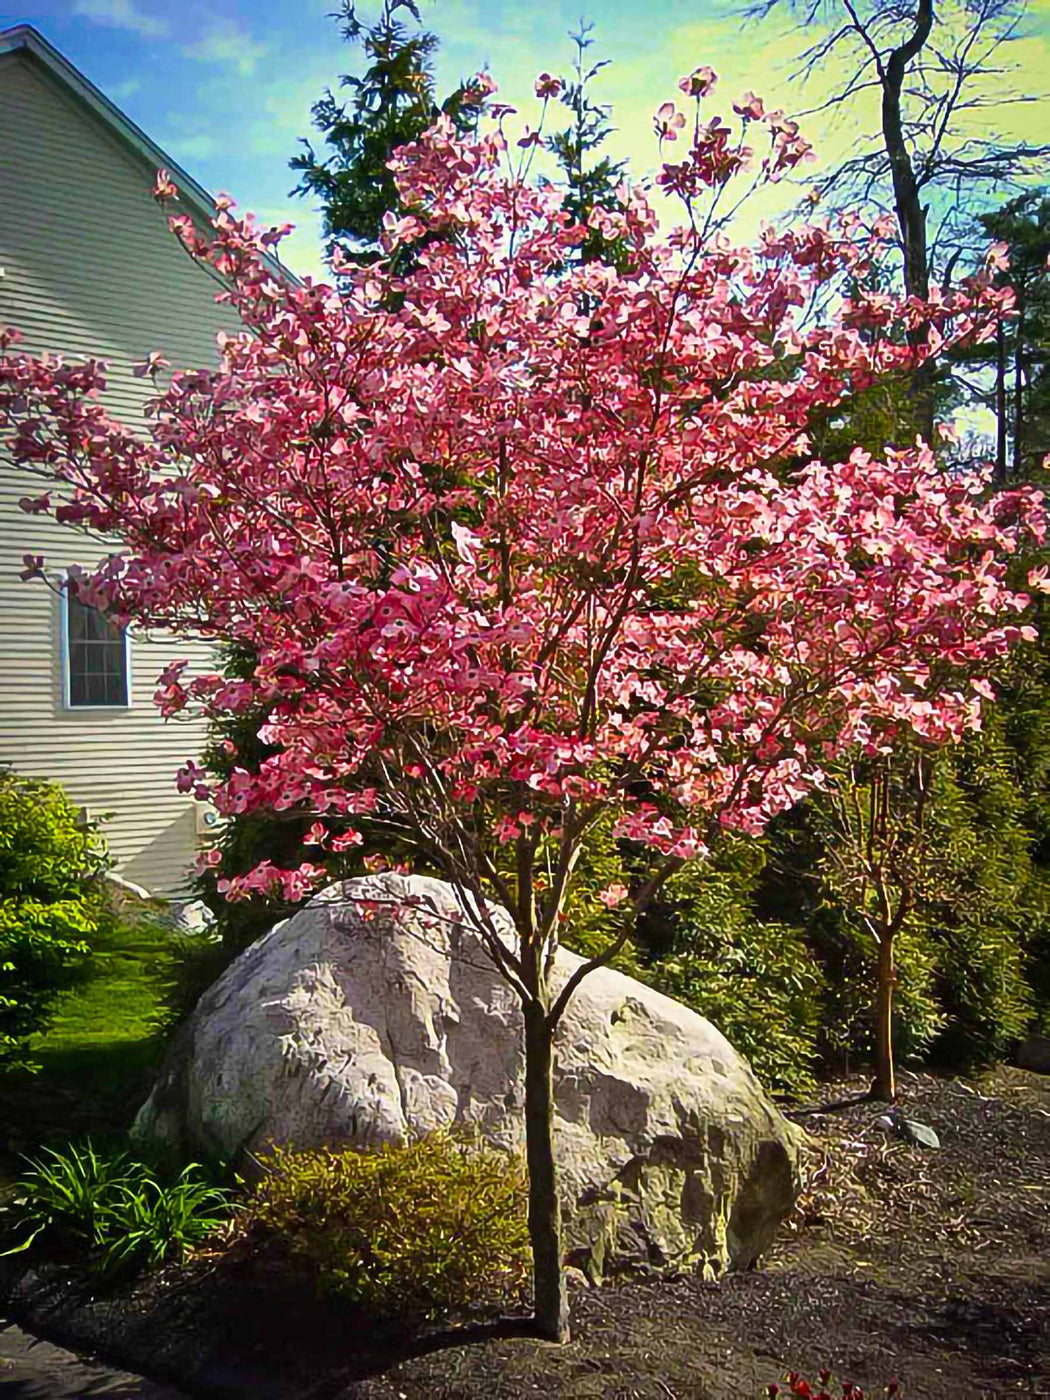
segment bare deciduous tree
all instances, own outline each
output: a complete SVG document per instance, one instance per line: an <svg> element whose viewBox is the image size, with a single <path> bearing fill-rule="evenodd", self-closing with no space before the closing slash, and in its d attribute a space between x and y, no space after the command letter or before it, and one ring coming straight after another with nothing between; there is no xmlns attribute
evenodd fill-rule
<svg viewBox="0 0 1050 1400"><path fill-rule="evenodd" d="M811 111L858 108L867 93L877 94L880 106L879 129L860 132L856 152L816 182L823 199L855 206L859 198L894 214L900 229L904 280L907 291L925 297L932 280L950 276L960 249L973 232L967 226L976 205L1018 188L1043 169L1050 147L1006 138L997 124L1007 107L1041 101L1042 94L1024 93L1014 84L1010 45L1024 36L1029 0L756 0L745 10L750 18L763 18L786 6L800 19L800 33L821 32L798 53L796 74L806 81L829 69L844 75L829 96Z"/></svg>
<svg viewBox="0 0 1050 1400"><path fill-rule="evenodd" d="M812 111L861 111L867 93L879 98L878 127L859 131L855 153L827 172L814 185L822 201L835 207L856 206L859 200L893 214L898 226L903 282L907 293L926 299L932 285L949 286L957 266L976 246L975 215L1045 171L1050 146L1006 137L998 124L1008 107L1041 101L1042 94L1025 93L1013 83L1017 67L1010 57L1010 46L1025 35L1030 0L754 0L744 7L748 17L759 20L785 8L800 19L799 31L808 36L797 57L796 75L805 81L830 71L843 77ZM928 439L933 430L934 394L928 373L915 380L916 424ZM926 335L921 325L911 333L916 340Z"/></svg>

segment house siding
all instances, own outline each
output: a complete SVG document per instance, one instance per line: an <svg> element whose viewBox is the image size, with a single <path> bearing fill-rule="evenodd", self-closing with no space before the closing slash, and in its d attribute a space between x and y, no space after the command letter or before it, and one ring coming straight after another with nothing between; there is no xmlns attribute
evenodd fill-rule
<svg viewBox="0 0 1050 1400"><path fill-rule="evenodd" d="M24 331L26 351L103 359L110 366L104 403L115 418L144 431L143 403L152 389L130 370L152 350L161 350L176 367L214 363L217 331L238 329L234 312L214 302L217 286L177 245L151 195L154 172L37 62L18 50L0 58L0 320ZM24 553L43 554L48 572L56 576L73 563L91 566L108 552L105 544L18 507L20 497L40 492L39 482L0 459L0 760L26 775L56 780L94 817L108 816L103 829L120 873L158 893L175 893L185 884L196 840L196 806L174 789L174 770L200 751L205 732L200 722L164 722L151 703L157 675L173 657L188 657L195 669L208 664L208 651L198 643L132 635L132 705L126 710L65 709L61 666L59 599L42 582L20 583Z"/></svg>

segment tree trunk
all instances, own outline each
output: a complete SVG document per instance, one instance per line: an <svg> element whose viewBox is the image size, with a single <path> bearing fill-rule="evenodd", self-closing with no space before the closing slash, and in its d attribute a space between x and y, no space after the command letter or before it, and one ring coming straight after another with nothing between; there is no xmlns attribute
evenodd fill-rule
<svg viewBox="0 0 1050 1400"><path fill-rule="evenodd" d="M893 959L893 936L884 932L879 941L876 1008L876 1074L871 1089L871 1097L892 1103L896 1098L896 1089L892 1037L893 995L895 979Z"/></svg>
<svg viewBox="0 0 1050 1400"><path fill-rule="evenodd" d="M1006 351L1004 326L1001 320L997 326L996 341L996 406L997 436L995 480L1003 485L1007 479L1007 426L1006 379Z"/></svg>
<svg viewBox="0 0 1050 1400"><path fill-rule="evenodd" d="M553 1096L554 1030L548 1025L546 1008L539 997L524 1007L525 1033L525 1103L526 1149L529 1183L528 1221L533 1260L535 1322L539 1335L552 1341L567 1342L570 1338L568 1303L562 1263L561 1207L558 1194L553 1137L554 1100Z"/></svg>
<svg viewBox="0 0 1050 1400"><path fill-rule="evenodd" d="M1023 478L1024 441L1024 372L1025 290L1023 281L1019 280L1017 288L1017 318L1014 328L1014 392L1013 415L1013 475L1016 482Z"/></svg>
<svg viewBox="0 0 1050 1400"><path fill-rule="evenodd" d="M906 141L901 106L902 93L909 64L919 54L929 38L934 21L933 0L919 0L913 32L907 41L892 51L880 75L882 94L882 125L885 150L890 163L896 212L901 232L904 261L905 285L908 294L927 299L929 294L929 275L925 208L921 204L920 189Z"/></svg>
<svg viewBox="0 0 1050 1400"><path fill-rule="evenodd" d="M891 169L895 210L899 224L904 261L904 280L907 294L926 300L929 296L929 267L926 224L927 212L921 201L921 189L907 145L901 103L908 66L921 51L929 38L934 21L933 0L919 0L914 29L908 40L891 52L885 65L878 65L882 93L881 120L884 145ZM932 365L925 365L916 372L914 383L918 428L927 442L932 442L934 422L934 387ZM928 328L922 324L908 334L909 344L920 349L927 340Z"/></svg>

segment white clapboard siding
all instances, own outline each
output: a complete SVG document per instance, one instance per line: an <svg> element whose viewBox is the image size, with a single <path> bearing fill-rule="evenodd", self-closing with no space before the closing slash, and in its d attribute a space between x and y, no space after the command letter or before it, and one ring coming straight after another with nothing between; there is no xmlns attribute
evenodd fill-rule
<svg viewBox="0 0 1050 1400"><path fill-rule="evenodd" d="M214 363L216 331L237 329L233 312L215 304L216 285L177 245L151 195L154 173L149 163L50 70L23 50L0 56L0 320L25 332L25 350L107 360L112 369L104 402L116 418L142 429L142 404L150 385L132 376L130 367L156 348L178 367ZM98 561L107 546L45 517L27 515L18 508L19 498L41 491L38 483L0 460L0 760L24 774L56 780L95 817L108 816L104 830L121 874L159 893L173 893L185 884L196 842L196 806L174 788L175 769L200 751L204 728L198 723L163 723L151 702L157 674L174 657L190 656L196 668L209 664L204 648L169 638L131 639L132 706L125 710L65 709L60 665L58 600L41 581L19 582L24 553L44 554L48 571Z"/></svg>

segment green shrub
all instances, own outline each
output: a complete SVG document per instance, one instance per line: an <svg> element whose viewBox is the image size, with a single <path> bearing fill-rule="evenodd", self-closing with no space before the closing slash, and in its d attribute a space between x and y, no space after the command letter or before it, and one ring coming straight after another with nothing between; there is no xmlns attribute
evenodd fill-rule
<svg viewBox="0 0 1050 1400"><path fill-rule="evenodd" d="M1026 964L1026 984L1031 989L1034 1006L1034 1018L1029 1028L1039 1034L1050 1035L1050 914L1043 914L1033 928L1025 950Z"/></svg>
<svg viewBox="0 0 1050 1400"><path fill-rule="evenodd" d="M934 764L925 817L925 851L918 899L897 941L894 1036L901 1059L926 1058L958 1070L990 1062L1006 1054L1050 995L1044 950L1050 945L1050 887L1039 837L1050 808L1042 805L1047 762L1008 721L1019 718L1006 691L1003 702L987 715L984 730L941 753ZM829 1068L868 1059L872 1046L875 946L826 876L825 842L835 840L825 797L818 793L773 823L764 841L770 856L756 888L757 912L792 924L823 968L826 990L818 1046ZM1031 794L1026 789L1033 773L1038 780Z"/></svg>
<svg viewBox="0 0 1050 1400"><path fill-rule="evenodd" d="M218 933L172 933L167 943L164 957L158 969L158 981L160 1004L154 1023L158 1031L169 1036L193 1011L201 996L221 975L237 955L236 950L225 943Z"/></svg>
<svg viewBox="0 0 1050 1400"><path fill-rule="evenodd" d="M931 1047L931 1059L954 1070L965 1070L999 1062L1024 1035L1032 1017L1032 993L1024 977L1024 955L1018 931L1007 926L985 926L975 920L942 933L938 971L939 999L945 1010L945 1026Z"/></svg>
<svg viewBox="0 0 1050 1400"><path fill-rule="evenodd" d="M834 961L834 972L829 977L817 1042L827 1065L851 1067L872 1061L874 1053L874 989L876 977L876 949L873 941L859 928L854 934L842 933L845 944ZM896 974L893 1027L894 1055L900 1063L920 1063L946 1024L946 1017L936 994L936 972L939 952L918 920L912 919L898 933L894 943Z"/></svg>
<svg viewBox="0 0 1050 1400"><path fill-rule="evenodd" d="M273 1150L266 1163L268 1172L245 1204L245 1224L259 1243L272 1243L313 1274L319 1294L346 1299L376 1314L427 1317L519 1293L525 1284L530 1256L526 1220L526 1184L521 1162L460 1135L438 1131L405 1146L386 1145L377 1151Z"/></svg>
<svg viewBox="0 0 1050 1400"><path fill-rule="evenodd" d="M84 827L73 804L58 786L5 773L0 773L0 1069L29 1065L24 1052L27 1039L47 1026L50 1012L58 993L73 983L89 957L91 943L108 914L100 877L107 864L94 830Z"/></svg>
<svg viewBox="0 0 1050 1400"><path fill-rule="evenodd" d="M759 921L752 912L750 894L762 847L728 842L715 863L687 868L668 882L664 900L642 924L646 953L642 974L649 984L691 1007L713 1023L748 1061L765 1088L797 1098L811 1089L824 986L820 969L795 930L781 923Z"/></svg>
<svg viewBox="0 0 1050 1400"><path fill-rule="evenodd" d="M100 1152L88 1140L81 1145L71 1143L64 1149L46 1149L39 1158L26 1158L27 1167L16 1184L13 1200L4 1210L4 1236L15 1241L6 1253L22 1252L37 1241L72 1256L99 1274L128 1273L184 1258L187 1252L224 1223L230 1214L230 1193L212 1183L201 1166L191 1163L171 1182L160 1179L151 1166L123 1152Z"/></svg>

